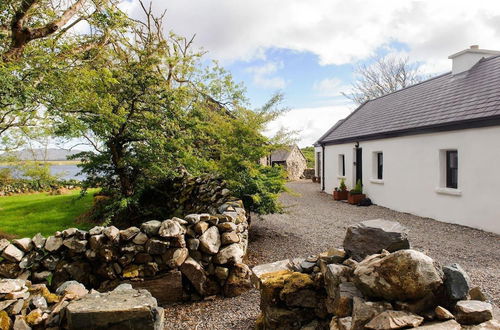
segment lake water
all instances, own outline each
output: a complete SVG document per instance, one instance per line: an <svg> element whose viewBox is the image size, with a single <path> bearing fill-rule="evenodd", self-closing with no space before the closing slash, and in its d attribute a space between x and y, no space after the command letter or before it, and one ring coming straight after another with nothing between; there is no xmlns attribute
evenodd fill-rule
<svg viewBox="0 0 500 330"><path fill-rule="evenodd" d="M79 175L77 174L81 171L80 170L77 165L50 165L50 171L52 175L59 175L60 178L68 180L71 179L81 180L85 179L85 175ZM4 168L9 166L1 165L0 164L0 168ZM20 175L15 173L14 174L15 177L20 177Z"/></svg>

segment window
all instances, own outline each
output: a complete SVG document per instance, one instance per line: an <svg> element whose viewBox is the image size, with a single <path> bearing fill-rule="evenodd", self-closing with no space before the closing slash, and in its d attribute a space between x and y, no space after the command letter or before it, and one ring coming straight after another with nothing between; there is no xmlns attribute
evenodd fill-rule
<svg viewBox="0 0 500 330"><path fill-rule="evenodd" d="M376 171L377 177L377 179L382 180L383 178L383 153L381 152L377 152L376 155L377 167Z"/></svg>
<svg viewBox="0 0 500 330"><path fill-rule="evenodd" d="M447 150L446 153L446 187L448 188L452 188L457 189L458 187L458 154L457 150Z"/></svg>
<svg viewBox="0 0 500 330"><path fill-rule="evenodd" d="M345 176L345 155L343 154L339 154L338 157L338 168L339 170L338 175L341 176Z"/></svg>

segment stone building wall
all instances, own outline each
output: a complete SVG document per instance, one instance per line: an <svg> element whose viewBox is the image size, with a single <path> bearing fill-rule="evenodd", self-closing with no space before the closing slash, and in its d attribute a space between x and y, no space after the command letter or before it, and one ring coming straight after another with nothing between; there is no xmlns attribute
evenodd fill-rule
<svg viewBox="0 0 500 330"><path fill-rule="evenodd" d="M27 279L35 283L43 283L54 289L67 280L75 280L83 284L88 288L93 288L103 291L111 289L124 282L130 283L135 287L148 289L154 294L164 295L156 298L164 304L173 300L188 300L218 294L229 296L238 295L250 287L250 270L243 262L248 242L248 226L247 215L241 201L234 200L220 205L214 214L202 213L185 215L182 219L175 217L162 221L153 220L143 223L140 227L131 227L121 230L113 226L105 227L97 226L87 231L70 228L46 238L39 234L31 238L16 239L11 242L5 239L0 240L0 278L14 278Z"/></svg>
<svg viewBox="0 0 500 330"><path fill-rule="evenodd" d="M302 178L304 171L307 167L307 162L305 158L300 151L297 146L294 146L288 157L286 161L286 170L288 174L288 180L298 180Z"/></svg>

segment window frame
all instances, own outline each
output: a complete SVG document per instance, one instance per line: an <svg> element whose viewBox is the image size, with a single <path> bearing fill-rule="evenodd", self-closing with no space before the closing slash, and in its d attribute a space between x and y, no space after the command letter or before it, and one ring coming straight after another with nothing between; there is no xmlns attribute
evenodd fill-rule
<svg viewBox="0 0 500 330"><path fill-rule="evenodd" d="M343 177L345 177L346 173L345 160L345 154L338 154L338 176Z"/></svg>
<svg viewBox="0 0 500 330"><path fill-rule="evenodd" d="M449 189L458 189L458 170L459 168L458 150L445 150L445 187ZM452 160L453 154L455 158L453 162ZM455 163L453 168L453 163Z"/></svg>
<svg viewBox="0 0 500 330"><path fill-rule="evenodd" d="M383 152L376 152L376 178L379 180L383 180Z"/></svg>

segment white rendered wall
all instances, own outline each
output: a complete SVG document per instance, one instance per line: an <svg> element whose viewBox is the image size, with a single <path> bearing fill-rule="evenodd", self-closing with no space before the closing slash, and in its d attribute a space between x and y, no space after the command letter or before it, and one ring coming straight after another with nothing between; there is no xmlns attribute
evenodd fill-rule
<svg viewBox="0 0 500 330"><path fill-rule="evenodd" d="M500 234L500 127L468 129L456 131L426 134L359 142L363 155L363 188L368 197L376 204L396 210L451 223L455 223ZM338 154L346 154L346 184L350 190L354 184L354 143L325 146L325 191L330 194L339 183ZM443 150L454 149L458 150L458 189L442 189L444 185ZM383 172L383 180L374 180L375 175L373 152L383 152L384 167Z"/></svg>
<svg viewBox="0 0 500 330"><path fill-rule="evenodd" d="M317 177L321 177L321 173L318 170L317 158L317 154L322 152L322 148L320 147L314 147L315 151L314 157L315 163L315 176ZM320 161L322 157L320 153Z"/></svg>

